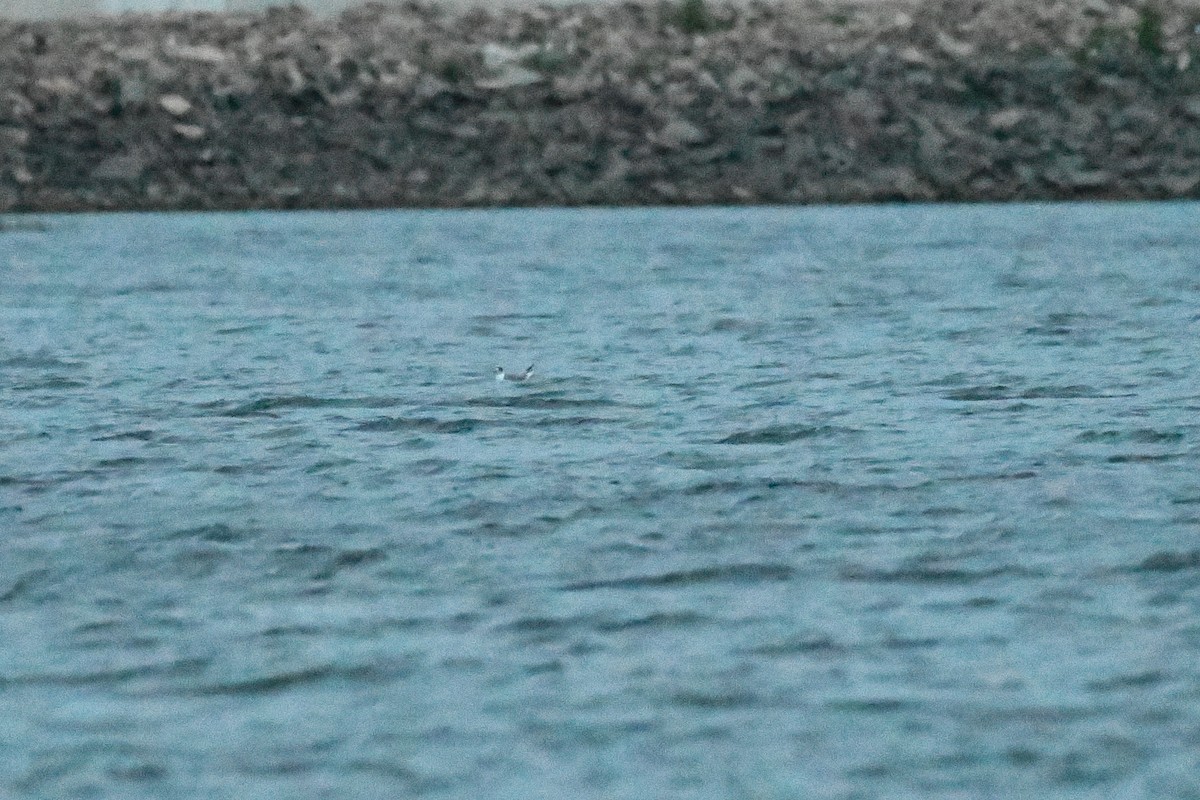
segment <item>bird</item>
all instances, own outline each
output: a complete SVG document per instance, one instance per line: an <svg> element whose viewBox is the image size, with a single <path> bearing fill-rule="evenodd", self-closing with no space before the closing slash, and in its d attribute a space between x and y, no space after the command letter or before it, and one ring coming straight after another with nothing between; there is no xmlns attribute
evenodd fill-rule
<svg viewBox="0 0 1200 800"><path fill-rule="evenodd" d="M508 381L519 382L527 380L533 374L534 366L530 365L523 372L507 372L500 366L496 366L495 371L495 379L498 381Z"/></svg>

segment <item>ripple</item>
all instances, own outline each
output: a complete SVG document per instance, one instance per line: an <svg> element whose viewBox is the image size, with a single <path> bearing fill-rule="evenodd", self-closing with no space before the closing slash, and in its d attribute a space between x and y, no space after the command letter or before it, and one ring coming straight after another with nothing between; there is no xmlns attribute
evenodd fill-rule
<svg viewBox="0 0 1200 800"><path fill-rule="evenodd" d="M594 398L586 399L567 397L549 394L522 394L520 395L470 398L452 405L462 405L473 407L531 409L551 410L560 409L594 408L619 406L623 404L608 398Z"/></svg>
<svg viewBox="0 0 1200 800"><path fill-rule="evenodd" d="M1161 551L1150 555L1134 566L1130 567L1127 571L1157 573L1200 569L1200 548L1186 551Z"/></svg>
<svg viewBox="0 0 1200 800"><path fill-rule="evenodd" d="M406 432L415 431L420 432L453 434L470 433L481 427L497 425L496 422L482 419L468 418L444 420L428 417L385 417L377 419L365 421L353 426L353 430L373 433Z"/></svg>
<svg viewBox="0 0 1200 800"><path fill-rule="evenodd" d="M336 408L384 408L397 406L401 402L393 398L369 397L328 398L305 395L282 395L266 397L230 406L224 402L202 404L200 407L218 416L239 417L262 415L268 415L276 411L291 409Z"/></svg>
<svg viewBox="0 0 1200 800"><path fill-rule="evenodd" d="M188 693L203 695L228 695L239 696L278 693L302 686L332 682L348 682L374 684L387 684L412 672L412 667L404 659L389 663L353 665L324 664L286 669L263 674L231 677L226 679L201 685L191 689Z"/></svg>
<svg viewBox="0 0 1200 800"><path fill-rule="evenodd" d="M706 615L690 611L662 612L626 619L596 622L593 627L596 631L607 633L635 630L666 630L687 628L712 622L711 618Z"/></svg>
<svg viewBox="0 0 1200 800"><path fill-rule="evenodd" d="M748 563L708 567L690 570L672 571L657 574L576 582L560 587L567 591L579 591L606 588L628 589L690 586L715 583L755 583L784 581L790 579L796 571L791 567L779 564Z"/></svg>
<svg viewBox="0 0 1200 800"><path fill-rule="evenodd" d="M853 430L831 426L816 426L797 424L795 425L777 425L743 431L731 434L717 441L718 444L748 445L767 444L784 444L804 439L817 438L857 432Z"/></svg>
<svg viewBox="0 0 1200 800"><path fill-rule="evenodd" d="M149 441L155 438L157 431L146 429L138 429L136 430L125 431L96 437L92 441Z"/></svg>
<svg viewBox="0 0 1200 800"><path fill-rule="evenodd" d="M973 569L934 564L916 564L892 568L870 567L862 565L853 565L845 567L840 571L840 575L844 580L886 583L932 583L969 584L1002 577L1035 577L1041 574L1021 567L1010 565Z"/></svg>

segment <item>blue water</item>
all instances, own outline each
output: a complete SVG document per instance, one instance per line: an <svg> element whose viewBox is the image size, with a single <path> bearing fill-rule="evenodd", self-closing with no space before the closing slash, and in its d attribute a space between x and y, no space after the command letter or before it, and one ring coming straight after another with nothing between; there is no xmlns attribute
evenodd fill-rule
<svg viewBox="0 0 1200 800"><path fill-rule="evenodd" d="M98 798L1200 798L1200 228L1200 205L1014 206L62 216L0 237L0 796ZM527 384L495 383L493 368L538 368Z"/></svg>

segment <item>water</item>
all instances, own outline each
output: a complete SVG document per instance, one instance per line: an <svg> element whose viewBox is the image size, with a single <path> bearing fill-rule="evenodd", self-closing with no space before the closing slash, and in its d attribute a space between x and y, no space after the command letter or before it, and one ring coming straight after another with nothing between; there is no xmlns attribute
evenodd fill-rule
<svg viewBox="0 0 1200 800"><path fill-rule="evenodd" d="M1200 387L1200 243L1196 204L45 217L46 228L0 233L0 796L136 798L727 798L1200 797ZM537 378L521 385L494 382L495 364L518 370L533 361Z"/></svg>

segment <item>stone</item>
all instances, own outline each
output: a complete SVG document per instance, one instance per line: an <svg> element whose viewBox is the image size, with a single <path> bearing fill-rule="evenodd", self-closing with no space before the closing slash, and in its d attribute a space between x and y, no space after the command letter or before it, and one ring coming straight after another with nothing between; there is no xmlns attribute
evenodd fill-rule
<svg viewBox="0 0 1200 800"><path fill-rule="evenodd" d="M730 91L737 93L743 92L752 87L762 86L764 82L761 76L756 72L745 65L739 65L729 76L726 80L726 85Z"/></svg>
<svg viewBox="0 0 1200 800"><path fill-rule="evenodd" d="M415 86L415 95L422 100L431 100L441 95L451 92L452 88L448 82L439 79L431 75L425 74L418 79Z"/></svg>
<svg viewBox="0 0 1200 800"><path fill-rule="evenodd" d="M167 94L159 98L158 105L170 114L177 117L187 115L192 109L192 103L178 94Z"/></svg>
<svg viewBox="0 0 1200 800"><path fill-rule="evenodd" d="M31 137L29 132L26 128L4 125L0 125L0 143L8 148L21 149L28 145Z"/></svg>
<svg viewBox="0 0 1200 800"><path fill-rule="evenodd" d="M936 42L940 51L949 56L962 60L970 58L975 54L976 50L975 46L971 43L962 41L951 36L940 30L936 36Z"/></svg>
<svg viewBox="0 0 1200 800"><path fill-rule="evenodd" d="M663 146L669 149L679 149L700 144L707 140L708 136L701 128L685 119L679 118L674 118L664 125L655 135L656 141Z"/></svg>
<svg viewBox="0 0 1200 800"><path fill-rule="evenodd" d="M207 133L206 129L198 125L178 123L172 126L172 130L181 137L192 142L199 141L206 137Z"/></svg>
<svg viewBox="0 0 1200 800"><path fill-rule="evenodd" d="M102 161L91 172L92 178L102 181L125 182L136 180L142 176L147 167L147 160L138 153L123 153L110 156Z"/></svg>
<svg viewBox="0 0 1200 800"><path fill-rule="evenodd" d="M488 70L502 70L510 65L519 63L537 54L542 47L538 44L532 43L516 47L510 47L496 43L490 42L484 44L481 49L481 54L484 68Z"/></svg>
<svg viewBox="0 0 1200 800"><path fill-rule="evenodd" d="M543 80L544 76L540 73L515 64L508 64L496 75L476 80L475 85L479 88L487 90L502 90L534 84Z"/></svg>
<svg viewBox="0 0 1200 800"><path fill-rule="evenodd" d="M908 46L897 51L896 56L902 63L912 66L930 66L933 62L931 58L921 50L913 46Z"/></svg>
<svg viewBox="0 0 1200 800"><path fill-rule="evenodd" d="M166 53L180 60L216 65L223 63L226 59L226 54L220 49L212 45L177 45L173 44L163 48Z"/></svg>
<svg viewBox="0 0 1200 800"><path fill-rule="evenodd" d="M989 128L996 132L1002 132L1006 133L1011 131L1027 119L1028 113L1025 109L1019 108L1009 108L994 113L988 117L987 123Z"/></svg>
<svg viewBox="0 0 1200 800"><path fill-rule="evenodd" d="M65 76L54 76L54 77L38 79L35 84L36 87L54 95L63 96L70 96L78 94L81 90L80 85L75 81Z"/></svg>

